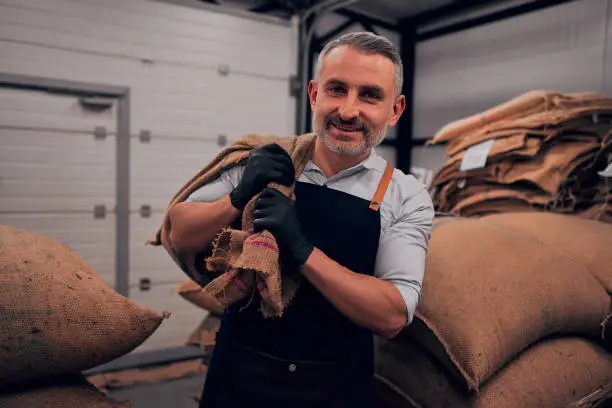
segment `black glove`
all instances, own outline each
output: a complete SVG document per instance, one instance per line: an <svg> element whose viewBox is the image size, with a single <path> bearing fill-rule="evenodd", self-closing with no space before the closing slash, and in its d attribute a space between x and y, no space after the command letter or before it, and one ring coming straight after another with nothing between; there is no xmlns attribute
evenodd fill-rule
<svg viewBox="0 0 612 408"><path fill-rule="evenodd" d="M271 182L275 182L283 185L290 186L295 180L295 169L291 159L287 152L281 147L275 143L253 149L249 154L241 180L230 194L230 200L233 206L241 211L252 198L259 193Z"/></svg>
<svg viewBox="0 0 612 408"><path fill-rule="evenodd" d="M302 235L295 207L295 202L277 190L270 188L266 188L261 194L255 205L253 226L254 225L255 232L266 230L273 234L277 241L282 252L287 250L292 259L299 266L304 265L315 247Z"/></svg>

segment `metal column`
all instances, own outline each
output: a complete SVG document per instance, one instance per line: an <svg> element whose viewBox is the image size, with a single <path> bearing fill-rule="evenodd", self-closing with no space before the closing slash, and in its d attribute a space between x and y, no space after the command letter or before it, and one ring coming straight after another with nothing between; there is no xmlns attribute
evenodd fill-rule
<svg viewBox="0 0 612 408"><path fill-rule="evenodd" d="M400 25L401 43L401 56L404 70L403 75L403 94L405 95L406 103L405 111L400 118L396 139L394 144L396 149L396 167L408 175L411 169L413 133L414 96L415 61L416 47L416 27L412 20L407 20Z"/></svg>

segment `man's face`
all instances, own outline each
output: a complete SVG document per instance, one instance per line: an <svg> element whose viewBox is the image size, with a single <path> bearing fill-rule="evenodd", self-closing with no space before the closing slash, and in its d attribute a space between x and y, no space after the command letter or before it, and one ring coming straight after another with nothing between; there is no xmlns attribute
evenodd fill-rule
<svg viewBox="0 0 612 408"><path fill-rule="evenodd" d="M395 67L392 61L381 55L365 54L350 46L341 46L330 51L324 58L317 82L311 81L308 88L313 114L313 130L324 142L329 149L341 155L359 156L367 153L381 142L386 134L387 126L395 126L405 107L405 100L403 96L397 96L395 88Z"/></svg>

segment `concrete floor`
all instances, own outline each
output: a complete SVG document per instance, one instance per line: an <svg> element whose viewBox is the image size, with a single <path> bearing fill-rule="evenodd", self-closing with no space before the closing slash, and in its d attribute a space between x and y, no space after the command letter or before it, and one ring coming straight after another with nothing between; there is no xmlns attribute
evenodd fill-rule
<svg viewBox="0 0 612 408"><path fill-rule="evenodd" d="M205 375L176 380L168 381L110 391L108 395L115 400L129 401L133 408L198 408L198 404L193 397L194 394L200 394L204 383ZM410 407L417 408L418 405L405 397L401 397L384 382L376 381L376 408L395 408L399 407L406 408Z"/></svg>
<svg viewBox="0 0 612 408"><path fill-rule="evenodd" d="M182 379L162 382L110 391L109 396L116 400L124 400L128 401L132 404L132 408L198 408L198 403L193 399L193 395L197 393L201 393L204 381L204 375Z"/></svg>

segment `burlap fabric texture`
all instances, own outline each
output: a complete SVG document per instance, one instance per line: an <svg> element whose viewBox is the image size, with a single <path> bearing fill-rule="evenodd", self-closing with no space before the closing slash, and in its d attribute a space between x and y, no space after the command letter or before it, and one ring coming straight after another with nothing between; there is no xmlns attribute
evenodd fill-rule
<svg viewBox="0 0 612 408"><path fill-rule="evenodd" d="M152 335L168 314L162 314L139 305L115 292L85 261L80 255L57 240L37 233L7 226L0 226L0 388L7 388L26 381L53 376L74 374L106 363L132 351Z"/></svg>
<svg viewBox="0 0 612 408"><path fill-rule="evenodd" d="M254 233L253 226L253 209L258 196L254 197L245 207L242 217L242 230L237 230L227 227L218 236L207 250L208 256L205 265L198 265L198 254L194 253L179 254L174 251L169 238L171 227L167 211L178 203L186 200L190 194L199 188L217 179L223 172L246 162L250 150L266 144L277 143L291 156L298 177L312 156L316 138L315 134L287 137L266 136L253 134L241 138L219 153L216 157L179 189L169 204L161 226L156 235L149 243L153 245L162 245L180 268L202 286L202 295L209 300L204 302L216 311L222 310L235 302L252 295L255 289L261 293L261 313L267 317L280 317L299 286L299 277L292 279L281 279L278 244L272 234L266 231ZM294 200L293 186L288 187L272 183L269 187L275 188Z"/></svg>
<svg viewBox="0 0 612 408"><path fill-rule="evenodd" d="M544 123L551 125L556 125L587 114L595 113L605 115L609 115L612 108L612 100L602 94L591 92L562 93L540 90L534 90L522 94L510 100L495 106L483 112L449 123L438 131L431 140L430 144L436 144L448 142L452 144L464 139L479 139L479 134L497 130L515 127L537 127Z"/></svg>
<svg viewBox="0 0 612 408"><path fill-rule="evenodd" d="M505 228L523 232L560 253L581 263L600 283L610 296L612 296L612 225L591 220L587 220L574 216L549 213L527 212L489 215L482 219L488 223L494 223Z"/></svg>
<svg viewBox="0 0 612 408"><path fill-rule="evenodd" d="M224 311L219 306L218 302L213 302L210 296L203 292L203 287L189 277L179 284L176 289L176 293L191 304L213 313L220 314Z"/></svg>
<svg viewBox="0 0 612 408"><path fill-rule="evenodd" d="M511 223L513 219L504 214L490 223L486 217L475 219L471 218L447 219L440 224L436 219L429 244L421 298L413 322L405 331L432 354L467 389L476 390L508 362L523 350L543 338L554 335L578 334L603 343L607 342L604 329L610 313L611 299L602 284L610 274L609 267L599 264L602 269L592 273L586 266L583 258L570 256L547 242L544 235L536 236L518 228L507 227L504 221ZM599 228L589 229L585 227L581 239L586 241L598 238ZM595 222L576 218L577 222L599 225ZM612 235L600 238L609 245ZM594 261L588 265L597 268ZM545 222L533 223L542 226ZM467 238L470 246L464 245Z"/></svg>
<svg viewBox="0 0 612 408"><path fill-rule="evenodd" d="M574 336L542 340L534 344L509 361L504 367L486 382L478 392L471 392L460 387L441 365L423 348L404 334L391 340L386 340L376 336L375 356L375 372L378 377L392 385L396 390L386 389L396 394L394 408L564 408L590 395L612 381L612 355L597 344L584 338ZM608 395L607 403L612 405L612 395Z"/></svg>
<svg viewBox="0 0 612 408"><path fill-rule="evenodd" d="M129 408L133 405L126 401L118 401L105 395L80 374L70 376L41 379L35 384L13 388L10 392L0 393L0 408Z"/></svg>

